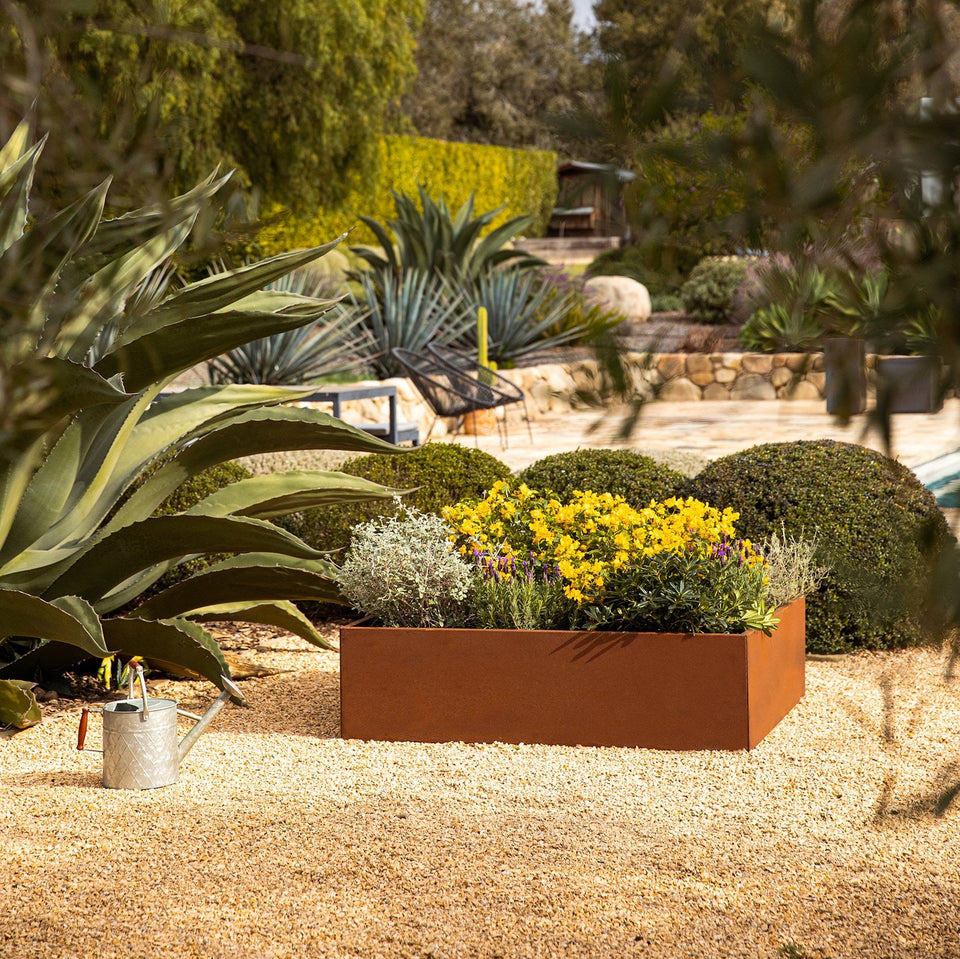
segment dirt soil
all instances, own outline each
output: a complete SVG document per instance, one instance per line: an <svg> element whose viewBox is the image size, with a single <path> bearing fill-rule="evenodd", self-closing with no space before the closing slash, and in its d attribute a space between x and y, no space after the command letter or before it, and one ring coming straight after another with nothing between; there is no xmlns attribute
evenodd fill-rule
<svg viewBox="0 0 960 959"><path fill-rule="evenodd" d="M47 703L42 725L0 740L0 862L7 892L0 922L0 956L21 959L209 957L590 957L960 957L960 799L938 816L937 803L960 777L960 682L944 683L944 657L932 650L808 660L806 697L753 753L674 753L632 749L343 741L338 728L338 657L278 631L224 631L224 643L269 673L242 681L249 707L228 706L185 759L177 785L145 792L103 789L99 754L75 751L80 702ZM214 693L205 683L150 679L151 691L201 711ZM92 718L88 745L99 746L99 717Z"/></svg>

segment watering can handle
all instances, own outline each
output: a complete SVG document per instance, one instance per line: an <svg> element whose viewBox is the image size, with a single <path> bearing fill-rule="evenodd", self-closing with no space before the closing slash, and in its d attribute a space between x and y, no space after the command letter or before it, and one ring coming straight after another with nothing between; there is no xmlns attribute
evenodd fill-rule
<svg viewBox="0 0 960 959"><path fill-rule="evenodd" d="M87 731L89 716L89 707L83 707L80 720L78 732L77 750L82 751L84 747L85 739Z"/></svg>

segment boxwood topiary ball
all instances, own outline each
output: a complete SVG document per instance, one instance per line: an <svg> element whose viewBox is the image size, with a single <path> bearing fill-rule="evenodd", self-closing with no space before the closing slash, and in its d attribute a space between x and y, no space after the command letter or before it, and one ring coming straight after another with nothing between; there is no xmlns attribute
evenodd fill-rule
<svg viewBox="0 0 960 959"><path fill-rule="evenodd" d="M687 484L685 492L717 506L731 507L740 513L738 533L757 541L782 526L792 535L818 533L818 559L832 567L816 594L807 597L807 647L810 652L837 653L859 648L892 649L941 639L947 609L932 587L938 561L954 540L933 496L905 466L879 453L853 444L823 440L765 444L715 460Z"/></svg>
<svg viewBox="0 0 960 959"><path fill-rule="evenodd" d="M552 493L563 500L576 490L620 495L634 508L644 508L652 500L661 500L674 495L683 485L685 478L683 474L659 463L651 457L627 450L599 449L581 449L574 451L550 455L534 463L518 474L518 481L526 483L531 489Z"/></svg>
<svg viewBox="0 0 960 959"><path fill-rule="evenodd" d="M372 454L355 458L341 465L338 470L390 487L416 490L402 499L422 512L439 513L442 507L470 498L481 499L496 481L510 479L511 469L495 457L479 449L451 443L430 443L400 454ZM298 535L316 549L337 550L348 547L353 526L378 516L394 515L397 506L393 500L370 500L315 509L280 519L278 523Z"/></svg>

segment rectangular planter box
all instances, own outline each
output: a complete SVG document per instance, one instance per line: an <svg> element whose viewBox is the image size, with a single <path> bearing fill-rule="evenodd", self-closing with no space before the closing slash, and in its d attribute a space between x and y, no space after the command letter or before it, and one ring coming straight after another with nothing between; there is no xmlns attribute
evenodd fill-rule
<svg viewBox="0 0 960 959"><path fill-rule="evenodd" d="M942 362L940 356L930 355L912 356L878 356L877 361L877 378L878 406L883 405L888 413L926 413L937 412L942 409L943 399L941 390Z"/></svg>
<svg viewBox="0 0 960 959"><path fill-rule="evenodd" d="M341 734L352 739L428 742L497 742L640 747L674 750L751 749L761 741L802 697L805 690L805 606L802 598L778 611L780 627L769 637L753 630L740 634L686 634L350 627L341 628Z"/></svg>

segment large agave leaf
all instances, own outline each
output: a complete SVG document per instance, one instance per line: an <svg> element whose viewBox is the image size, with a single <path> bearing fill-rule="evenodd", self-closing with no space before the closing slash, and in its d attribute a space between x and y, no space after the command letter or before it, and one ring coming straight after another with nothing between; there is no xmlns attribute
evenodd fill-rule
<svg viewBox="0 0 960 959"><path fill-rule="evenodd" d="M122 460L130 455L128 444L134 430L151 401L152 393L147 392L105 413L94 409L82 411L71 423L32 481L31 486L42 490L36 494L31 490L23 496L32 500L34 507L21 509L9 540L23 546L29 542L36 551L68 543L79 544L91 535L138 470L149 458L141 459L134 468L124 468ZM38 522L45 509L45 497L52 497L59 507L59 518L34 542L42 527ZM0 555L8 563L13 556L14 550L6 545ZM50 493L59 485L63 487L66 498Z"/></svg>
<svg viewBox="0 0 960 959"><path fill-rule="evenodd" d="M188 214L198 210L218 192L231 177L229 173L221 177L214 171L189 191L169 201L142 208L112 219L102 221L97 231L85 248L85 253L114 255L118 250L128 250L133 247L140 247L151 238Z"/></svg>
<svg viewBox="0 0 960 959"><path fill-rule="evenodd" d="M31 684L12 680L0 680L0 726L12 726L17 729L24 729L39 723L42 717L39 707L31 690Z"/></svg>
<svg viewBox="0 0 960 959"><path fill-rule="evenodd" d="M336 567L324 561L305 562L292 562L284 556L252 554L224 561L155 595L134 610L135 615L152 619L189 614L213 605L240 602L273 601L279 598L325 602L342 602L342 596L332 576L336 574Z"/></svg>
<svg viewBox="0 0 960 959"><path fill-rule="evenodd" d="M224 273L218 273L184 287L167 298L152 314L152 319L157 328L183 319L207 315L228 307L234 307L247 295L257 293L266 284L321 257L338 245L344 237L342 236L332 242L309 249L285 253Z"/></svg>
<svg viewBox="0 0 960 959"><path fill-rule="evenodd" d="M65 266L95 233L100 220L110 180L106 179L96 188L48 220L38 222L2 255L0 266L5 275L5 307L12 315L24 319L24 337L31 340L23 344L24 348L36 349L38 342L43 350L48 345L39 341L45 325L54 329L61 315L74 301L74 292L61 283L61 274ZM45 272L38 276L36 271L41 267Z"/></svg>
<svg viewBox="0 0 960 959"><path fill-rule="evenodd" d="M292 535L268 522L248 518L181 515L151 517L118 530L100 539L91 546L80 550L51 570L56 576L44 592L48 596L81 595L95 603L137 572L170 559L197 554L270 551L293 557L318 558L324 555ZM18 579L13 569L7 578L15 583Z"/></svg>
<svg viewBox="0 0 960 959"><path fill-rule="evenodd" d="M10 165L0 172L0 194L5 202L0 203L0 250L7 250L23 233L27 218L29 197L38 158L46 139L46 137L28 150Z"/></svg>
<svg viewBox="0 0 960 959"><path fill-rule="evenodd" d="M269 603L243 602L216 605L194 610L187 615L190 620L200 622L211 622L230 621L256 623L278 627L300 637L321 648L328 649L336 648L322 636L306 616L290 601L278 601Z"/></svg>
<svg viewBox="0 0 960 959"><path fill-rule="evenodd" d="M51 390L52 400L43 404L36 416L30 419L27 411L22 411L20 423L21 439L33 438L36 443L45 434L51 437L52 427L78 409L90 410L107 405L118 405L131 400L128 395L87 368L56 358L39 358L10 372L15 377L32 371L34 383ZM24 512L23 499L27 497L37 465L37 457L25 449L17 450L18 456L0 460L0 557L9 553L8 543L15 521L28 523L31 531L17 541L22 545L32 542L33 533L47 528L53 514L43 506L49 490L41 494L34 523L34 506L28 505ZM75 473L57 475L55 482L60 485L71 482Z"/></svg>
<svg viewBox="0 0 960 959"><path fill-rule="evenodd" d="M5 170L16 162L26 152L29 139L30 124L25 120L21 120L5 144L0 149L0 171Z"/></svg>
<svg viewBox="0 0 960 959"><path fill-rule="evenodd" d="M265 519L326 505L372 499L388 499L410 491L388 488L367 480L334 471L290 471L242 480L214 492L187 512L191 514L220 516L239 515Z"/></svg>
<svg viewBox="0 0 960 959"><path fill-rule="evenodd" d="M93 656L107 656L110 651L105 644L104 637L99 618L89 603L77 596L64 596L47 602L34 595L8 589L0 589L0 626L5 636L22 636L62 642L78 648Z"/></svg>
<svg viewBox="0 0 960 959"><path fill-rule="evenodd" d="M198 437L146 481L117 512L106 528L109 532L125 524L147 516L184 481L207 467L238 456L277 451L309 449L339 449L363 452L380 452L401 453L397 448L328 414L313 409L266 408L242 411L228 420L221 420L214 429Z"/></svg>
<svg viewBox="0 0 960 959"><path fill-rule="evenodd" d="M142 389L154 382L168 378L257 338L296 329L316 320L333 306L330 301L311 301L303 297L303 302L279 312L228 311L192 318L157 329L135 340L114 346L94 367L102 375L111 376L121 372L126 389L132 391Z"/></svg>
<svg viewBox="0 0 960 959"><path fill-rule="evenodd" d="M222 677L230 677L230 670L218 645L206 631L190 621L177 619L159 620L148 620L129 617L119 617L104 621L104 632L111 646L120 654L126 657L140 656L159 668L182 676L184 669L202 676L223 689Z"/></svg>
<svg viewBox="0 0 960 959"><path fill-rule="evenodd" d="M96 272L80 289L77 303L61 321L54 345L58 354L77 361L82 361L102 329L122 312L126 300L140 282L165 261L182 245L192 229L198 213L192 212L163 232L148 239L142 245L115 259Z"/></svg>
<svg viewBox="0 0 960 959"><path fill-rule="evenodd" d="M150 405L151 393L137 399L129 409L104 417L94 411L85 411L75 420L42 467L41 473L69 488L69 499L60 511L61 519L45 527L37 522L34 511L23 510L16 523L26 526L26 532L17 531L19 548L51 549L67 543L80 543L92 535L136 476L169 448L188 441L196 429L216 425L221 418L262 404L307 394L267 388L245 387L206 387L160 397ZM122 522L111 524L111 530L134 519L145 519L180 482L174 482L163 494L133 516L127 511ZM38 498L49 505L56 500L47 490ZM10 558L12 548L0 552L1 559ZM235 449L216 462L238 455ZM39 485L45 477L39 474L34 482ZM183 473L181 480L193 474Z"/></svg>

